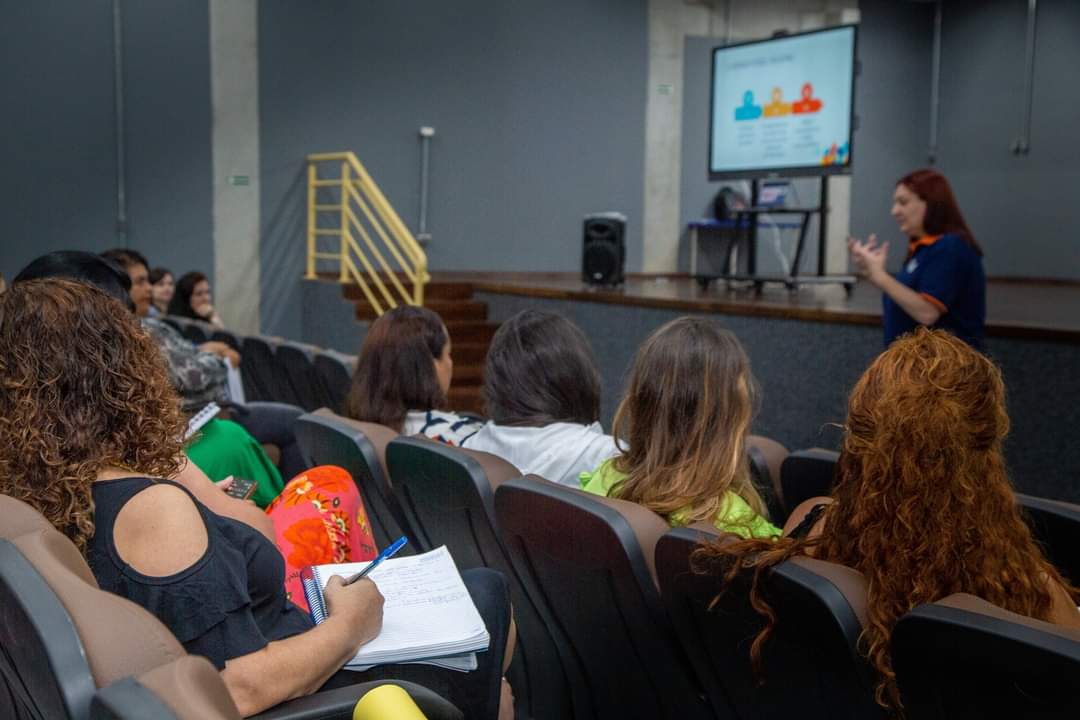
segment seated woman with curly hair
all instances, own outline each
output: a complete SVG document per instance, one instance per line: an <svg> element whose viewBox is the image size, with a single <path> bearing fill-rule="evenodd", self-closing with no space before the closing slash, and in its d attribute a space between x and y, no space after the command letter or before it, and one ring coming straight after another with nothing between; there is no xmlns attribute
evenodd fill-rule
<svg viewBox="0 0 1080 720"><path fill-rule="evenodd" d="M761 573L794 556L809 556L854 568L867 577L867 623L863 635L867 656L880 677L875 696L883 708L901 708L889 650L890 636L897 619L920 604L935 602L955 593L969 593L1015 613L1080 629L1080 615L1075 604L1076 592L1043 555L1021 515L1006 470L1001 446L1009 425L1000 370L979 352L947 332L922 330L898 340L872 363L850 394L846 429L832 498L814 498L802 504L788 521L789 536L775 541L745 541L728 545L711 545L696 552L693 559L699 571L733 575L749 567L755 571L753 594L758 601ZM750 649L756 665L773 622L771 618Z"/></svg>
<svg viewBox="0 0 1080 720"><path fill-rule="evenodd" d="M101 588L126 597L158 616L190 653L206 657L218 668L237 707L245 717L316 690L387 676L416 681L446 696L470 717L493 717L499 704L501 671L509 624L509 603L504 579L486 568L461 573L493 640L487 653L480 653L478 670L462 673L421 666L391 666L357 674L342 669L359 647L378 635L382 621L382 598L376 586L366 579L347 586L335 578L326 589L329 618L318 626L285 595L286 562L277 546L250 525L212 511L187 485L173 481L183 466L182 441L186 424L157 346L120 302L87 283L56 279L20 281L0 297L0 491L35 507L83 553ZM332 516L314 523L313 533L296 532L295 543L330 546L329 532L347 532ZM311 507L306 486L292 494L287 486L284 501Z"/></svg>

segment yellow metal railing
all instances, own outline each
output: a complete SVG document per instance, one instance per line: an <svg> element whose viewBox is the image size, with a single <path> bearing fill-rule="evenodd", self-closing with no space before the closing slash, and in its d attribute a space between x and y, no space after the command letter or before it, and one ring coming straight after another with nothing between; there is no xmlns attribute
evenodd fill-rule
<svg viewBox="0 0 1080 720"><path fill-rule="evenodd" d="M306 279L316 279L319 260L337 262L339 283L356 282L378 316L400 304L423 305L425 284L429 281L426 253L395 211L353 152L308 154L308 175L307 258ZM320 250L320 237L334 237L338 241L332 251ZM331 178L319 173L325 168L333 168ZM336 195L328 202L324 194Z"/></svg>

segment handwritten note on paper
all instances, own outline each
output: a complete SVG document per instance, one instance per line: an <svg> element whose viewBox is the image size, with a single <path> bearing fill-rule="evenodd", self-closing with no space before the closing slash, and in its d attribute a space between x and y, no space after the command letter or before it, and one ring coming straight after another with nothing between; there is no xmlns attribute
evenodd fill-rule
<svg viewBox="0 0 1080 720"><path fill-rule="evenodd" d="M379 636L361 648L349 665L375 665L486 649L489 641L488 633L447 549L441 547L422 555L386 560L369 575L385 598L383 626ZM365 562L316 567L319 582L324 587L328 579L335 574L345 576L363 569Z"/></svg>

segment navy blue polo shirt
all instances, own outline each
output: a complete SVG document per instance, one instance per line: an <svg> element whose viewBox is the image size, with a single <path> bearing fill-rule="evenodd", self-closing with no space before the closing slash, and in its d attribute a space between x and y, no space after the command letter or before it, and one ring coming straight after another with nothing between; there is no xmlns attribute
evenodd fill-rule
<svg viewBox="0 0 1080 720"><path fill-rule="evenodd" d="M908 257L899 273L895 276L898 281L917 292L941 312L940 318L932 327L948 330L977 349L982 350L985 320L985 297L986 283L981 255L961 237L949 234L939 236L927 236L910 243ZM919 324L887 295L883 295L883 314L885 346L889 345L899 336L913 331Z"/></svg>

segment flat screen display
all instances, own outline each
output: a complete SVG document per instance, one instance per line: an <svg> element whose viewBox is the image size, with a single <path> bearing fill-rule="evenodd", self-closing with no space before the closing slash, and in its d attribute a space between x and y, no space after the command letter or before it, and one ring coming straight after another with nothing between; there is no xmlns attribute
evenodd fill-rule
<svg viewBox="0 0 1080 720"><path fill-rule="evenodd" d="M819 31L713 49L709 159L709 179L777 175L810 175L848 172L851 166L856 26L843 26Z"/></svg>

